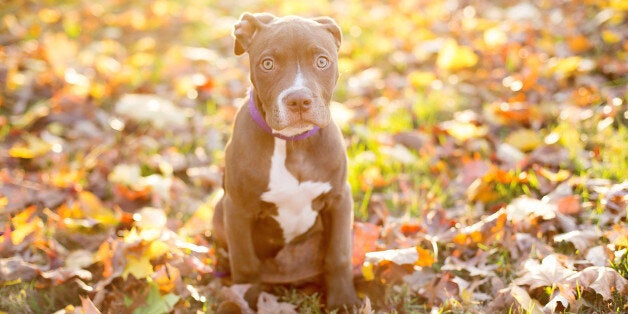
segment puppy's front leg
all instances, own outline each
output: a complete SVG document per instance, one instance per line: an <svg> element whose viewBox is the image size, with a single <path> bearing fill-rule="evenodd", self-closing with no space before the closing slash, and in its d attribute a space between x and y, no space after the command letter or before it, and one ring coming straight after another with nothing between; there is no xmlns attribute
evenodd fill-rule
<svg viewBox="0 0 628 314"><path fill-rule="evenodd" d="M250 283L255 285L260 283L260 262L255 252L252 236L252 231L254 216L246 207L240 204L235 204L229 196L226 194L223 200L225 225L229 256L229 260L233 281L236 283Z"/></svg>
<svg viewBox="0 0 628 314"><path fill-rule="evenodd" d="M351 264L352 250L351 236L352 237L351 229L353 214L353 204L350 192L350 188L347 185L341 195L326 211L323 215L323 219L325 234L326 248L324 265L325 277L325 283L327 290L327 306L331 309L355 306L361 304L355 293Z"/></svg>

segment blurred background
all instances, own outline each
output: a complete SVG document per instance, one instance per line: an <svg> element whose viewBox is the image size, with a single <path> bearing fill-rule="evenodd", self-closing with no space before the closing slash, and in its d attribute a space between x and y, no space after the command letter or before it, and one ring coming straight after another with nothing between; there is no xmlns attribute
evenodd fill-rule
<svg viewBox="0 0 628 314"><path fill-rule="evenodd" d="M452 226L469 225L524 195L538 200L548 195L569 178L582 178L581 183L571 183L568 195L575 197L583 220L602 220L600 188L606 192L628 180L627 74L628 70L627 2L619 0L556 1L466 1L462 0L332 1L216 1L166 0L146 1L4 0L0 6L0 224L5 225L2 258L28 253L40 258L19 260L55 269L78 247L92 253L81 267L100 274L102 266L114 272L80 280L110 292L98 294L98 308L116 309L115 293L115 266L107 266L104 244L128 240L143 219L164 230L171 230L195 245L210 247L209 216L220 191L224 148L235 113L248 89L248 57L233 55L232 26L243 12L270 12L276 15L331 16L340 24L344 36L339 59L340 77L334 99L334 117L344 132L350 161L349 178L354 193L356 220L380 227L396 219L423 219L429 213L446 211ZM0 278L0 282L22 281L0 289L28 296L0 305L0 310L11 311L30 302L47 311L78 302L45 281L47 301L29 299L36 290L23 284L43 280L37 272L23 270ZM163 255L149 255L142 265L151 270L134 274L138 277L154 275ZM380 238L376 249L400 247L417 243ZM212 265L213 253L193 248L200 264ZM420 297L438 305L448 298ZM603 228L619 221L606 216ZM610 212L625 222L625 211ZM60 284L69 278L55 277Z"/></svg>

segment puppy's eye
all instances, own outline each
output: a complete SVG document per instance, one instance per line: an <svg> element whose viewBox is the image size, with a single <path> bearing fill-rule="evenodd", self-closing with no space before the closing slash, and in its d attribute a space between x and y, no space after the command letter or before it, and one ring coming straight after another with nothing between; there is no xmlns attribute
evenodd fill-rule
<svg viewBox="0 0 628 314"><path fill-rule="evenodd" d="M316 61L316 65L319 69L323 69L327 67L328 66L330 62L328 58L323 56L319 56Z"/></svg>
<svg viewBox="0 0 628 314"><path fill-rule="evenodd" d="M272 59L268 58L267 58L263 60L261 64L263 69L268 70L272 70L274 67L274 61Z"/></svg>

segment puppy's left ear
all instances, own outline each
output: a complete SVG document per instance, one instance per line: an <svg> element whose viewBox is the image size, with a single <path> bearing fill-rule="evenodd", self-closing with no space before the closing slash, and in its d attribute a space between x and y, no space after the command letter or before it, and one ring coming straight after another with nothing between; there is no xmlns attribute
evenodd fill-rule
<svg viewBox="0 0 628 314"><path fill-rule="evenodd" d="M233 37L235 37L234 52L236 55L240 55L248 51L250 45L256 32L263 28L267 24L271 22L275 19L274 15L267 13L255 13L255 14L244 12L240 17L239 21L234 26Z"/></svg>
<svg viewBox="0 0 628 314"><path fill-rule="evenodd" d="M326 17L319 17L312 19L315 21L321 24L333 35L337 49L339 50L342 39L342 34L340 28L337 24L332 18Z"/></svg>

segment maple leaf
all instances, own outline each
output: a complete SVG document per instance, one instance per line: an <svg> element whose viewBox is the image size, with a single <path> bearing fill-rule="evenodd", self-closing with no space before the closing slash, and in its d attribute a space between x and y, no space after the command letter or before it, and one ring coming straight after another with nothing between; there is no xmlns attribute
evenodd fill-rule
<svg viewBox="0 0 628 314"><path fill-rule="evenodd" d="M561 285L570 284L568 277L572 275L576 272L561 265L559 258L555 253L544 258L540 264L536 260L530 259L525 262L523 266L523 275L517 278L513 282L517 285L528 285L532 289L549 286L550 287Z"/></svg>
<svg viewBox="0 0 628 314"><path fill-rule="evenodd" d="M122 278L127 280L127 276L130 274L139 279L145 278L149 276L154 272L152 264L150 262L150 256L147 254L127 254L126 256L127 262L123 272L122 273Z"/></svg>

